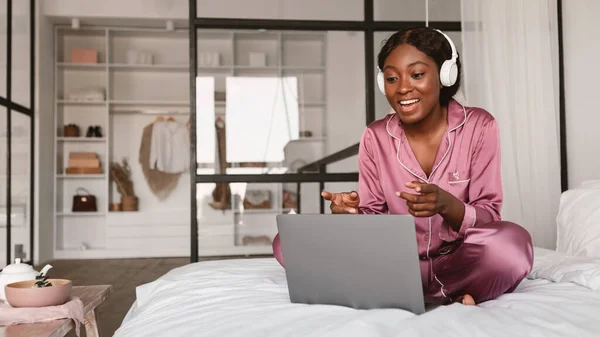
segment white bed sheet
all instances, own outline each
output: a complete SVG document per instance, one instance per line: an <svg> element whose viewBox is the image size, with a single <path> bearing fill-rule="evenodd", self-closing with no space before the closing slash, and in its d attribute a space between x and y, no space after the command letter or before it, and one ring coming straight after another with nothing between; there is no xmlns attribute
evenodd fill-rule
<svg viewBox="0 0 600 337"><path fill-rule="evenodd" d="M336 306L291 304L289 299L284 271L274 259L251 259L202 262L177 268L155 281L138 287L136 300L114 337L167 336L345 336L376 336L380 337L397 336L544 336L600 336L600 260L570 257L550 251L536 248L534 269L512 294L505 294L497 299L472 307L455 304L439 307L419 316L399 309L359 310Z"/></svg>

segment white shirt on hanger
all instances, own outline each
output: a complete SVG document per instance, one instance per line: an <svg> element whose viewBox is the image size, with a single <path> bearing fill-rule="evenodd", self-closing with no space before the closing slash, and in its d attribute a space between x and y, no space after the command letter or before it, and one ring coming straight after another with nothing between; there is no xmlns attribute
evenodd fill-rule
<svg viewBox="0 0 600 337"><path fill-rule="evenodd" d="M159 171L167 173L179 173L186 172L189 167L189 136L186 124L175 121L156 121L153 127L150 154L150 167Z"/></svg>

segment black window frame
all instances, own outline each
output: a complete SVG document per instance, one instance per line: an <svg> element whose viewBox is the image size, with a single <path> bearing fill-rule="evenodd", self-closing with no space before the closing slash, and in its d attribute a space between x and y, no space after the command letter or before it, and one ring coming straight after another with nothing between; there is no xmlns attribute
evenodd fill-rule
<svg viewBox="0 0 600 337"><path fill-rule="evenodd" d="M7 203L6 226L6 265L12 263L11 209L11 204L12 200L11 195L12 191L11 187L12 169L12 111L28 116L30 120L30 185L29 196L30 200L29 215L29 239L30 249L28 253L29 260L22 262L33 264L35 253L34 236L34 220L35 200L34 195L35 173L35 99L35 29L36 25L35 16L35 0L29 0L29 22L30 28L29 44L30 62L29 83L30 87L29 104L29 108L22 105L12 100L12 27L13 1L27 1L25 0L6 0L6 78L6 96L0 95L0 106L6 107L7 149L6 161L5 163L7 172L6 177L6 191L5 189Z"/></svg>

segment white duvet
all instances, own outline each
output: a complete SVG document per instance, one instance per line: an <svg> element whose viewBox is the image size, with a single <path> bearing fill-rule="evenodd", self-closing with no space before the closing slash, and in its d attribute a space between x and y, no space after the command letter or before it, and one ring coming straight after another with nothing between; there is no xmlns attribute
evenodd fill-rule
<svg viewBox="0 0 600 337"><path fill-rule="evenodd" d="M382 337L395 336L544 336L600 336L600 259L571 257L543 249L536 249L534 267L531 273L514 292L473 307L456 304L439 307L419 316L399 309L371 310L358 310L337 306L292 304L289 300L284 269L273 259L251 259L202 262L188 265L175 269L153 282L138 287L136 300L114 337L167 336L284 336L288 337L327 336L378 336Z"/></svg>

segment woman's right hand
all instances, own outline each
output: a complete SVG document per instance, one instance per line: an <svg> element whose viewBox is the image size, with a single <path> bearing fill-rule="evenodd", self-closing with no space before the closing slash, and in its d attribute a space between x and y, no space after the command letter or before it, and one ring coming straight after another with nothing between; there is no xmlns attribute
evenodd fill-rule
<svg viewBox="0 0 600 337"><path fill-rule="evenodd" d="M332 213L337 214L358 214L359 212L358 206L360 201L358 193L354 191L353 192L331 193L327 191L323 191L321 194L324 199L331 201L330 208Z"/></svg>

